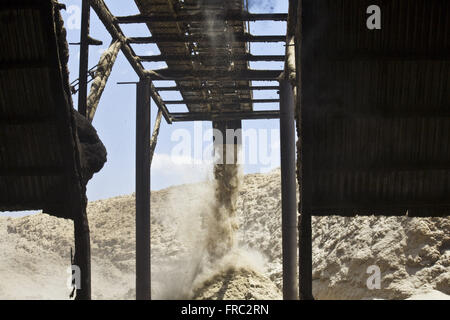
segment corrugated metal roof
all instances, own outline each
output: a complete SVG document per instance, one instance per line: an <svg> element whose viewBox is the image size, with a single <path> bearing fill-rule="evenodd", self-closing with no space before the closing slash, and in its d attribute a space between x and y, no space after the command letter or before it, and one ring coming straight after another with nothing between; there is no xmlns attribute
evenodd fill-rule
<svg viewBox="0 0 450 320"><path fill-rule="evenodd" d="M67 45L60 15L54 1L48 0L25 1L25 0L1 1L0 8L0 186L0 210L23 210L48 209L48 213L54 213L58 215L69 215L67 208L73 199L80 199L81 193L79 161L71 109L72 105L68 83L67 58Z"/></svg>
<svg viewBox="0 0 450 320"><path fill-rule="evenodd" d="M302 0L302 92L302 151L306 188L311 188L311 206L315 215L332 214L404 214L408 210L410 215L450 215L450 1L431 0L427 1L386 1ZM373 3L381 7L382 30L369 30L366 25L367 9Z"/></svg>

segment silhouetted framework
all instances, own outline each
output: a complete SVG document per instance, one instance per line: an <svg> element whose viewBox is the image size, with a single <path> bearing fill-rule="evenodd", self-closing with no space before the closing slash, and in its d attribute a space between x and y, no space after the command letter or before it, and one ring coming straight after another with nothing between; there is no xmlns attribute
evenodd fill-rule
<svg viewBox="0 0 450 320"><path fill-rule="evenodd" d="M151 299L150 240L150 167L162 117L170 124L185 121L212 121L215 127L241 128L241 120L280 118L281 133L283 269L283 295L285 299L312 299L312 240L311 218L315 215L332 215L353 216L360 214L425 216L442 216L450 213L450 47L450 3L445 0L413 1L408 0L382 1L379 5L383 16L381 30L369 30L366 25L367 8L374 3L368 0L289 0L289 14L270 13L254 14L245 11L243 0L220 1L184 0L135 0L140 14L126 17L115 17L102 0L83 0L79 89L79 111L91 122L120 47L120 49L138 76L136 108L136 299ZM0 27L7 36L0 38L0 210L44 209L46 213L75 220L75 263L81 268L81 287L77 286L77 299L91 299L89 228L86 213L86 178L82 174L83 170L71 96L75 89L69 86L67 67L68 51L59 10L62 6L51 0L3 0L0 7ZM89 36L89 5L112 36L109 59L101 58L95 75L97 82L87 100L88 46L100 43ZM253 35L247 30L246 21L287 21L287 35ZM252 55L248 47L251 42L282 42L286 44L285 55ZM121 24L144 23L149 29L148 37L126 37L121 28ZM251 61L285 61L285 70L254 70L249 67ZM160 53L152 56L138 56L132 47L154 43L158 45ZM297 166L300 201L296 213L294 124L297 124ZM281 99L254 99L254 90L279 90ZM259 103L281 103L280 110L255 111L253 106ZM151 98L159 109L152 137L150 123L150 104ZM143 66L148 62L166 62L167 68L152 71ZM179 92L181 100L164 101L160 92ZM171 112L168 106L186 105L188 112ZM155 86L154 81L170 80L176 83ZM296 285L297 239L298 243L298 291ZM252 81L271 81L256 86Z"/></svg>
<svg viewBox="0 0 450 320"><path fill-rule="evenodd" d="M0 3L0 27L2 35L0 39L0 123L0 210L42 210L50 215L73 220L75 227L75 252L73 264L77 264L81 273L80 283L76 283L76 299L90 299L91 295L89 227L87 223L86 206L87 201L85 193L88 178L84 177L81 156L81 144L77 134L78 125L73 108L67 70L68 51L63 24L59 11L62 7L52 0L5 0ZM67 252L67 261L69 265L70 252Z"/></svg>
<svg viewBox="0 0 450 320"><path fill-rule="evenodd" d="M136 273L137 299L150 299L150 237L149 232L150 204L150 179L147 142L150 133L149 120L142 108L150 108L148 92L168 123L187 121L211 121L215 123L238 123L242 120L259 119L275 119L280 117L280 110L254 111L252 105L263 103L279 103L280 99L253 99L253 90L279 90L278 82L284 70L253 70L249 68L249 61L285 61L285 55L252 55L249 51L249 42L286 42L286 35L253 35L248 33L245 22L250 21L287 21L288 14L252 14L244 11L244 1L238 0L225 2L209 1L191 1L177 2L169 1L135 0L141 14L127 17L114 17L102 0L89 0L92 7L113 38L121 42L121 49L141 80L138 84L137 107L137 124L136 211L137 252ZM147 37L126 37L119 25L127 23L145 23L152 35ZM138 56L131 45L142 45L156 43L162 53L152 56ZM164 69L146 70L142 63L164 61L168 67ZM180 92L181 100L163 100L159 93L165 91ZM187 105L188 112L170 112L168 106L173 105ZM153 81L172 80L177 84L173 86L154 86ZM295 203L295 184L285 191L290 192L289 203ZM286 166L282 167L290 170L291 182L295 180L295 171L292 166ZM251 81L273 81L265 85L252 85ZM297 298L294 287L289 298ZM156 137L152 137L152 149L154 146ZM290 272L295 278L295 266ZM291 276L291 286L296 282ZM290 252L295 253L295 248L291 247ZM292 213L292 204L288 209ZM289 260L295 262L295 256ZM199 9L204 11L198 15ZM145 85L149 86L146 92Z"/></svg>
<svg viewBox="0 0 450 320"><path fill-rule="evenodd" d="M118 39L122 42L122 51L140 78L149 77L152 81L167 80L175 80L177 85L171 88L151 85L152 97L168 123L188 119L192 121L210 119L221 113L241 113L250 119L259 117L253 114L253 103L265 103L278 101L256 101L252 97L251 81L277 81L283 70L253 70L249 68L249 61L284 61L284 55L253 55L249 53L248 42L285 42L285 35L253 35L248 33L245 26L245 21L287 21L287 14L250 14L244 10L242 0L226 2L202 1L188 1L181 3L171 1L135 0L141 14L127 17L114 17L102 0L90 0L92 7L113 38ZM148 37L126 37L120 26L127 23L145 23L152 34ZM152 56L138 56L131 45L142 45L156 43L162 53ZM182 95L181 101L164 101L159 93L166 90L177 91ZM184 116L178 113L172 114L166 106L170 104L185 104L189 111ZM168 68L156 70L146 70L142 63L165 61ZM278 88L269 82L268 85L260 85L257 90L273 90ZM279 118L279 109L266 113L274 118ZM204 12L198 15L199 8Z"/></svg>
<svg viewBox="0 0 450 320"><path fill-rule="evenodd" d="M75 215L74 222L75 254L73 264L79 267L81 272L80 278L81 282L81 288L77 287L76 300L87 300L91 299L91 276L90 233L86 209L87 203L83 203L79 213ZM88 74L87 71L89 68L89 43L90 21L90 7L89 0L82 0L82 9L80 41L79 85L78 98L78 111L82 116L87 117Z"/></svg>

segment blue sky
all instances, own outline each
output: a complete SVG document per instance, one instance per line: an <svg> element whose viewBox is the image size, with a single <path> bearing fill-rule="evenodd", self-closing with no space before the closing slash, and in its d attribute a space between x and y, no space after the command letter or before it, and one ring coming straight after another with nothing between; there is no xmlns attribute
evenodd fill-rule
<svg viewBox="0 0 450 320"><path fill-rule="evenodd" d="M138 81L137 76L121 52L119 55L99 105L93 123L108 152L108 160L101 172L96 174L88 185L88 197L90 201L131 193L135 191L135 120L136 90L135 85L117 85L118 81ZM192 133L194 132L194 122L168 124L163 120L152 166L151 189L158 190L173 185L200 181L208 178L212 168L208 166L174 163L170 160L171 151L177 143L170 138L176 129L185 129ZM103 46L90 46L89 66L94 67L102 53L110 43L111 37L99 20L93 10L91 10L91 37L103 41ZM81 0L65 0L68 11L61 11L66 25L68 42L79 42L80 34L79 23ZM250 11L255 13L262 12L277 12L286 13L288 9L288 1L254 0L249 3ZM250 24L250 32L254 34L286 34L286 22L255 22ZM139 13L133 0L105 0L113 15L119 16ZM252 54L284 54L285 49L283 43L251 44ZM279 120L243 120L243 130L256 129L270 129L279 130ZM69 65L70 81L78 79L79 47L71 44ZM149 31L144 24L121 25L126 36L151 36ZM244 173L250 173L268 171L279 165L279 161L268 166L259 164L244 165ZM159 53L157 45L132 45L136 53L148 55ZM283 69L283 62L261 63L251 63L251 69ZM259 92L255 91L254 98L278 98L277 91ZM255 105L255 110L279 109L278 103ZM269 143L270 151L279 155L279 139L273 139ZM143 63L147 70L165 67L165 63ZM161 94L164 99L176 100L180 99L179 94L166 92ZM171 111L186 111L185 106L168 106ZM157 112L156 105L152 102L152 126ZM204 131L211 128L211 122L201 122ZM171 84L171 82L155 82L155 85ZM76 109L78 98L74 94L73 100ZM244 142L244 148L248 149L248 144ZM268 81L267 85L274 85Z"/></svg>

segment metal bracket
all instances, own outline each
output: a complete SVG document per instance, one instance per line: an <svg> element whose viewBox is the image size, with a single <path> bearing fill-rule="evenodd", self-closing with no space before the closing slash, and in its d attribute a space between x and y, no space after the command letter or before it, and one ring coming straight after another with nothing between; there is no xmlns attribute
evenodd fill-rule
<svg viewBox="0 0 450 320"><path fill-rule="evenodd" d="M97 70L98 64L96 65L87 71L87 74L90 78L87 83L88 84L93 81L95 77L95 73ZM70 83L70 88L71 92L73 95L77 93L79 90L79 86L78 88L76 87L80 85L79 84L79 78Z"/></svg>

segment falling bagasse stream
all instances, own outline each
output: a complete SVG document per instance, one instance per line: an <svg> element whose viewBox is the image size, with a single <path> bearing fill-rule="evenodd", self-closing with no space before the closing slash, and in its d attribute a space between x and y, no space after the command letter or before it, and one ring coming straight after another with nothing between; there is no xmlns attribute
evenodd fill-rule
<svg viewBox="0 0 450 320"><path fill-rule="evenodd" d="M222 258L232 250L235 245L235 234L238 228L236 216L236 208L240 185L241 173L241 169L239 164L231 164L221 163L214 166L215 188L215 202L213 206L213 212L208 230L207 248L209 256L214 260ZM233 149L237 152L237 147Z"/></svg>

